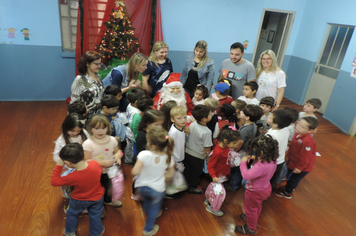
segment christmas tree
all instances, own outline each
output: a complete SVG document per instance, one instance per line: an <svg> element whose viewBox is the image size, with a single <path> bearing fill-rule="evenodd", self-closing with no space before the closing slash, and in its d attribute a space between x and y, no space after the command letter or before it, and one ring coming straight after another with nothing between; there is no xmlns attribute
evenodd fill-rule
<svg viewBox="0 0 356 236"><path fill-rule="evenodd" d="M134 37L134 28L131 27L131 23L125 6L123 1L117 1L114 9L112 9L112 13L109 21L104 23L105 27L104 36L101 36L102 40L97 47L103 55L103 57L109 59L114 58L118 58L125 61L128 57L128 53L129 53L140 47L137 40L138 38Z"/></svg>

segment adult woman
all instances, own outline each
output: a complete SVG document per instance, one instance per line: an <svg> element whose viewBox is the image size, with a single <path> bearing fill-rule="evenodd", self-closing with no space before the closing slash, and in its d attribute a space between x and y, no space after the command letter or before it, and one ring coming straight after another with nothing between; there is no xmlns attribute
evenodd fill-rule
<svg viewBox="0 0 356 236"><path fill-rule="evenodd" d="M286 76L283 70L278 67L277 60L275 53L271 50L265 50L261 55L257 65L256 72L257 83L260 85L256 93L255 97L259 100L267 96L272 96L275 100L275 107L272 109L274 110L278 109L283 98L286 85Z"/></svg>
<svg viewBox="0 0 356 236"><path fill-rule="evenodd" d="M162 41L158 41L154 43L151 53L149 57L149 61L146 69L143 73L142 81L142 85L143 89L149 92L151 97L154 97L157 92L161 89L163 85L166 81L171 72L173 72L173 68L170 59L167 58L168 50L168 45Z"/></svg>
<svg viewBox="0 0 356 236"><path fill-rule="evenodd" d="M127 64L116 67L103 79L104 86L106 87L109 85L113 84L121 88L122 93L122 97L119 108L123 113L126 109L129 103L127 97L126 92L133 88L141 86L141 81L138 80L139 73L141 73L147 69L148 58L144 54L136 52L132 56Z"/></svg>
<svg viewBox="0 0 356 236"><path fill-rule="evenodd" d="M189 55L187 59L180 79L185 89L189 94L191 98L194 96L194 91L197 85L200 84L204 85L208 88L209 94L212 85L215 72L215 67L213 59L209 58L207 55L207 41L201 40L196 43L193 54Z"/></svg>
<svg viewBox="0 0 356 236"><path fill-rule="evenodd" d="M83 102L86 106L88 110L88 113L85 120L89 121L92 116L97 113L100 109L100 100L102 97L105 88L98 74L101 62L101 54L97 52L93 51L86 51L82 56L80 60L77 65L77 70L81 73L75 79L71 87L71 103L79 100Z"/></svg>

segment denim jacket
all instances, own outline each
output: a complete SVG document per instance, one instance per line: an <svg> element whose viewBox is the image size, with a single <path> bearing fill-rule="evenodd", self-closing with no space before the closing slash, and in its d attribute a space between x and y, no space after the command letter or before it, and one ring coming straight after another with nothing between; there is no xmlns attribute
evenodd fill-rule
<svg viewBox="0 0 356 236"><path fill-rule="evenodd" d="M116 85L120 88L122 89L127 87L128 86L128 82L126 77L127 65L126 63L125 65L121 65L114 68L109 73L103 80L104 86L106 87L111 84ZM116 75L114 78L112 75L112 74L114 70ZM121 73L121 77L120 75Z"/></svg>
<svg viewBox="0 0 356 236"><path fill-rule="evenodd" d="M212 58L208 58L205 64L200 68L197 71L200 84L204 85L208 88L209 94L212 85L215 73L215 67L214 62ZM190 54L192 55L189 55L185 63L185 65L181 75L180 80L184 86L187 79L189 71L194 67L195 63L194 58L194 54Z"/></svg>

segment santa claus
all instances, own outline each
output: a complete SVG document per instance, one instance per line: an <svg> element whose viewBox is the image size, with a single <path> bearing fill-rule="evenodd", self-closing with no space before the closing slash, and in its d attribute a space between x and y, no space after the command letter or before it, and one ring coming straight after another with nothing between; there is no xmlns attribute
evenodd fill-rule
<svg viewBox="0 0 356 236"><path fill-rule="evenodd" d="M180 73L171 73L167 80L163 85L162 89L157 93L153 99L154 101L154 108L156 109L160 109L163 105L165 103L171 100L172 100L176 101L178 106L181 106L187 109L187 114L190 115L192 114L193 104L189 95L184 89L182 84L179 79L181 75Z"/></svg>

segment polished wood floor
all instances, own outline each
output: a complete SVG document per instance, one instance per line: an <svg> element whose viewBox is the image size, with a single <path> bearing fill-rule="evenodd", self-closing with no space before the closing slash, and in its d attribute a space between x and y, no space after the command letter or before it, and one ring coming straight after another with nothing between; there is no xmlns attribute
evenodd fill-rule
<svg viewBox="0 0 356 236"><path fill-rule="evenodd" d="M60 135L60 126L66 114L66 102L1 102L0 107L0 225L0 235L13 236L60 236L65 224L64 201L59 188L50 186L52 170L55 164L52 159L53 141ZM318 235L356 235L356 159L356 139L345 134L319 115L320 124L318 132L314 137L321 156L317 158L315 169L300 183L291 200L277 197L273 195L263 204L263 209L259 220L258 235ZM164 211L162 216L157 219L160 229L156 236L218 236L235 235L234 227L243 223L239 216L242 212L244 190L240 190L236 193L228 193L222 208L225 216L217 217L205 211L204 196L183 194L180 200L164 200ZM124 166L126 190L122 199L123 207L118 209L107 207L107 215L102 222L106 228L106 235L140 236L144 225L143 214L139 204L130 199L131 191L131 180L130 167ZM82 215L79 220L77 236L88 235L88 215ZM301 110L301 107L285 99L281 104ZM203 188L209 184L209 177L203 177L201 181Z"/></svg>

